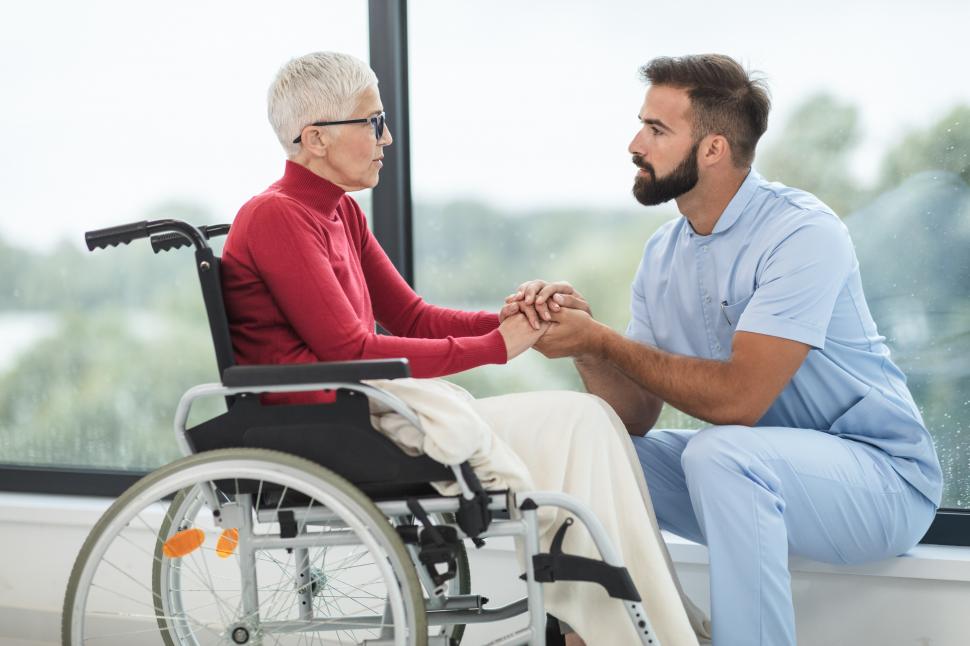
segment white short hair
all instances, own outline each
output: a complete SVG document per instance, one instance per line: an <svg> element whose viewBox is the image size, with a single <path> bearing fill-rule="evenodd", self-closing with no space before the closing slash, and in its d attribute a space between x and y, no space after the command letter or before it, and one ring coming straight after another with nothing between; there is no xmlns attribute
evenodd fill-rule
<svg viewBox="0 0 970 646"><path fill-rule="evenodd" d="M378 83L377 77L367 64L353 56L335 52L316 52L290 60L281 67L268 91L268 118L288 157L294 157L300 150L300 145L292 143L305 126L317 121L340 120L349 118L356 107L359 95L369 87Z"/></svg>

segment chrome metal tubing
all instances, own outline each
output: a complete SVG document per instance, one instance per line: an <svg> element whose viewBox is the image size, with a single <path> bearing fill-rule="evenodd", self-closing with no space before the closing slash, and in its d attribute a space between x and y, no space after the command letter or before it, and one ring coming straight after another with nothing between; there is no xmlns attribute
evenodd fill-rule
<svg viewBox="0 0 970 646"><path fill-rule="evenodd" d="M486 646L534 646L540 642L532 640L533 628L529 627L498 639L487 643ZM541 636L542 644L544 644L544 632Z"/></svg>
<svg viewBox="0 0 970 646"><path fill-rule="evenodd" d="M438 625L460 623L470 624L475 623L484 623L506 619L520 615L528 611L528 600L524 598L496 609L466 610L451 609L427 611L429 625Z"/></svg>
<svg viewBox="0 0 970 646"><path fill-rule="evenodd" d="M545 622L546 618L542 585L535 578L535 572L532 556L540 553L537 512L535 508L520 509L525 525L525 550L526 580L528 599L528 608L530 616L530 628L532 635L532 639L529 643L535 646L545 646Z"/></svg>
<svg viewBox="0 0 970 646"><path fill-rule="evenodd" d="M241 600L244 616L254 629L258 624L258 610L259 606L255 551L253 547L253 529L252 514L244 512L241 516L241 525L239 529L238 546L240 561L241 585L242 583ZM252 494L241 494L237 497L237 501L244 510L252 507Z"/></svg>
<svg viewBox="0 0 970 646"><path fill-rule="evenodd" d="M295 549L325 546L335 546L358 545L363 542L351 532L314 532L283 539L277 534L252 536L251 543L254 550L288 549Z"/></svg>

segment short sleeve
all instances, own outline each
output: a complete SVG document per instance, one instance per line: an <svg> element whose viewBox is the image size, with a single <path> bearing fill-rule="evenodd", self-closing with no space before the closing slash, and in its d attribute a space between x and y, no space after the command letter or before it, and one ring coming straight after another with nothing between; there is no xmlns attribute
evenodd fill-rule
<svg viewBox="0 0 970 646"><path fill-rule="evenodd" d="M646 254L639 266L631 288L631 318L626 329L625 336L635 341L655 346L657 345L656 339L650 319L646 299L645 285L646 275L645 267L646 263Z"/></svg>
<svg viewBox="0 0 970 646"><path fill-rule="evenodd" d="M739 319L736 331L746 331L795 340L817 348L823 348L827 330L837 299L856 263L855 253L846 227L832 214L818 213L816 218L802 225L775 246L765 260L758 274L757 287Z"/></svg>

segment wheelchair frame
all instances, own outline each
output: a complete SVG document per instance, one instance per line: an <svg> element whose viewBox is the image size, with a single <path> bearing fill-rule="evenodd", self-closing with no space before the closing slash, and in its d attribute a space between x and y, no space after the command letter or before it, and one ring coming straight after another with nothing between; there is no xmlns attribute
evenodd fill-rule
<svg viewBox="0 0 970 646"><path fill-rule="evenodd" d="M483 599L473 594L446 596L419 559L418 546L404 541L421 586L427 593L427 625L483 624L529 613L528 626L489 644L493 645L545 644L545 614L542 583L582 579L600 584L623 605L643 645L660 646L628 571L599 521L584 504L563 493L544 491L516 492L485 492L468 464L447 466L460 489L460 496L415 497L406 495L371 501L389 519L413 515L416 503L424 514L456 514L457 521L436 526L452 528L460 540L496 537L512 537L525 556L526 597L498 608L485 608ZM222 382L193 386L181 397L175 413L174 428L177 445L186 458L197 454L198 437L216 422L229 424L233 407L244 400L251 407L261 394L329 390L379 401L423 431L419 418L401 399L360 381L367 379L409 376L406 360L345 362L268 366L235 366L219 277L219 260L205 241L211 236L226 234L230 226L195 227L174 219L134 223L86 233L89 249L126 244L138 238L150 237L155 253L192 244ZM331 630L342 625L340 616L322 621L302 611L300 620L260 621L254 553L272 548L298 551L325 545L349 544L347 536L283 532L272 535L252 533L251 493L241 493L231 500L222 500L215 479L197 485L216 525L237 528L244 616L254 616L261 631L285 633ZM583 521L604 561L600 561L562 554L561 543L571 518L559 528L549 553L541 554L537 510L542 505L562 508ZM284 510L302 526L333 523L341 517L330 510L281 507L267 510L255 507L255 519L271 521ZM65 635L75 635L84 618L77 616L77 592L86 586L85 575L92 568L79 557L68 592L64 614ZM194 402L207 397L224 397L230 411L190 429L187 423ZM351 623L385 626L392 609L386 607L384 615L354 616ZM430 637L427 644L448 646L449 637ZM478 508L480 524L467 521L469 509ZM365 643L370 645L391 644L386 638ZM492 512L509 513L509 518L491 518ZM371 428L359 432L383 437ZM303 571L294 573L294 579L306 575L306 565ZM309 585L294 593L308 595ZM441 479L442 469L437 470L431 479ZM237 449L224 448L226 456ZM323 404L303 408L318 410Z"/></svg>

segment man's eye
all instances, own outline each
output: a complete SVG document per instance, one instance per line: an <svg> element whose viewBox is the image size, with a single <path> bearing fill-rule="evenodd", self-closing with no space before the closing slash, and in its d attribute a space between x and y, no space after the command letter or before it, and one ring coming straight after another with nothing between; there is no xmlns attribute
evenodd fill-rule
<svg viewBox="0 0 970 646"><path fill-rule="evenodd" d="M657 127L651 127L652 132L654 135L658 135L662 134L662 130L661 132Z"/></svg>

